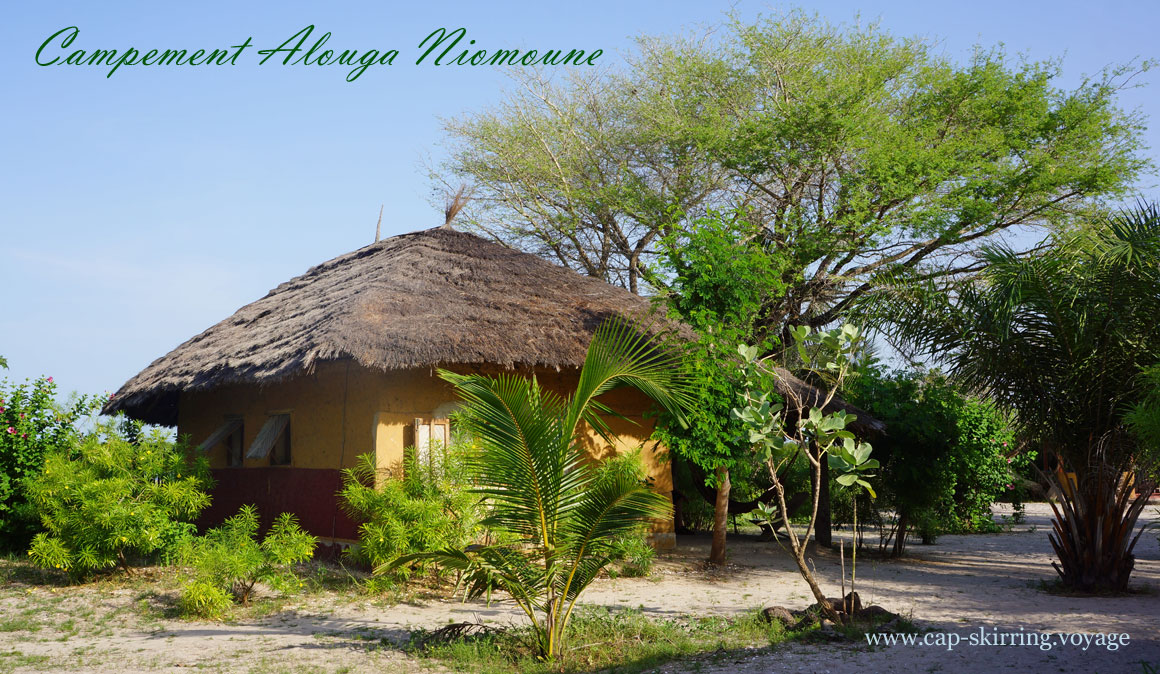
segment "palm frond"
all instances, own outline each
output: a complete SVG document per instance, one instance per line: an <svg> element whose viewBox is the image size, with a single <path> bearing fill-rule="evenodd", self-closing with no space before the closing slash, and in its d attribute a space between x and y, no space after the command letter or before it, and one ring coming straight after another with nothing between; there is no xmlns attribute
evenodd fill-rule
<svg viewBox="0 0 1160 674"><path fill-rule="evenodd" d="M679 354L664 348L651 338L647 331L626 320L613 318L600 325L591 341L575 394L570 401L565 427L574 431L581 421L587 422L605 441L611 441L611 433L593 403L598 396L620 387L631 386L642 392L679 420L684 420L683 410L691 404L691 387Z"/></svg>

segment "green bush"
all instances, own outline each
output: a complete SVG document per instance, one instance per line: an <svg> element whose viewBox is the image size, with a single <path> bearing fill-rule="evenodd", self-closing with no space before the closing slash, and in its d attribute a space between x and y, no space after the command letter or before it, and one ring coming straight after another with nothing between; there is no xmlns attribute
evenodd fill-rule
<svg viewBox="0 0 1160 674"><path fill-rule="evenodd" d="M183 442L173 442L157 428L146 432L139 423L98 422L95 429L77 440L71 449L58 448L46 457L43 471L26 483L28 499L36 509L46 531L35 536L28 551L31 562L43 568L65 570L75 577L119 565L128 573L131 555L149 556L167 553L193 531L191 522L210 501L206 491L211 484L204 456L192 460Z"/></svg>
<svg viewBox="0 0 1160 674"><path fill-rule="evenodd" d="M205 581L191 580L185 584L178 600L178 608L184 615L206 618L217 618L225 614L233 603L231 594L223 588Z"/></svg>
<svg viewBox="0 0 1160 674"><path fill-rule="evenodd" d="M882 526L884 547L892 542L892 526L920 535L925 542L932 542L939 534L996 531L998 526L991 517L991 505L1004 495L1018 497L1016 473L1034 458L1034 453L1017 453L1014 428L1006 416L991 404L967 396L938 373L907 371L889 373L871 364L851 385L847 397L887 424L887 435L875 440L875 450L882 463L879 481L879 497L873 505L878 510L870 520ZM840 521L849 504L835 503L835 521ZM904 537L895 543L894 554L901 554L905 546Z"/></svg>
<svg viewBox="0 0 1160 674"><path fill-rule="evenodd" d="M480 523L483 513L480 497L470 492L472 486L464 472L466 455L472 450L464 443L453 442L449 448L437 451L443 458L429 466L417 461L411 448L406 452L401 476L379 474L373 454L360 456L355 467L344 470L343 487L339 494L344 509L359 523L359 545L351 551L354 558L378 570L401 556L451 548L461 548L474 542L484 532ZM399 567L389 574L378 575L372 586L389 586L416 573L427 573L436 569L430 561L420 561Z"/></svg>
<svg viewBox="0 0 1160 674"><path fill-rule="evenodd" d="M41 530L39 518L28 502L24 482L42 471L46 454L68 449L78 436L74 423L95 410L97 400L84 397L78 398L65 405L58 405L54 400L58 389L51 376L12 386L7 380L0 381L0 553L26 549L33 536Z"/></svg>
<svg viewBox="0 0 1160 674"><path fill-rule="evenodd" d="M260 544L256 538L259 527L258 515L253 505L246 505L221 525L206 532L204 536L188 541L182 555L183 561L193 569L193 575L184 585L179 605L186 613L206 617L215 617L226 611L232 600L248 605L256 584L260 581L282 592L301 587L301 582L291 569L291 565L311 559L318 540L300 528L295 517L288 513L279 514Z"/></svg>

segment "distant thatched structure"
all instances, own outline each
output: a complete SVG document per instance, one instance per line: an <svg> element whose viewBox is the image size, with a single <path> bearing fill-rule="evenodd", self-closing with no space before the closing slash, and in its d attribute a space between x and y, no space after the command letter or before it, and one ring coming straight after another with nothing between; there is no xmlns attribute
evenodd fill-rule
<svg viewBox="0 0 1160 674"><path fill-rule="evenodd" d="M458 364L490 364L508 368L544 367L558 370L582 365L594 328L615 314L653 325L686 329L658 319L650 300L536 257L469 234L442 227L389 238L315 266L159 358L120 388L104 412L125 411L129 416L155 424L176 425L178 392L204 390L231 384L271 384L292 375L311 372L319 362L350 359L367 368L385 370ZM808 392L812 387L791 377L785 381Z"/></svg>

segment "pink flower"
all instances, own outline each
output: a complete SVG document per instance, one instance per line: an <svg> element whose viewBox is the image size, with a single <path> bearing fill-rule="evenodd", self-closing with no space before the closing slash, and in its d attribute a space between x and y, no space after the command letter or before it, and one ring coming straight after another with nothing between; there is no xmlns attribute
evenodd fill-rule
<svg viewBox="0 0 1160 674"><path fill-rule="evenodd" d="M1002 445L1003 447L1007 447L1008 445L1008 443L1007 442L1003 442Z"/></svg>
<svg viewBox="0 0 1160 674"><path fill-rule="evenodd" d="M1011 484L1007 484L1006 487L1008 489L1012 489L1013 485Z"/></svg>
<svg viewBox="0 0 1160 674"><path fill-rule="evenodd" d="M27 433L22 433L21 436L22 439L26 439L27 437Z"/></svg>
<svg viewBox="0 0 1160 674"><path fill-rule="evenodd" d="M20 419L24 419L26 416L25 412L20 414Z"/></svg>
<svg viewBox="0 0 1160 674"><path fill-rule="evenodd" d="M1012 463L1013 458L1008 457L1007 459L1007 463L1009 464Z"/></svg>
<svg viewBox="0 0 1160 674"><path fill-rule="evenodd" d="M47 383L52 384L54 381L53 377L50 376L46 378Z"/></svg>
<svg viewBox="0 0 1160 674"><path fill-rule="evenodd" d="M7 433L15 435L16 431L14 427L9 426L7 429Z"/></svg>
<svg viewBox="0 0 1160 674"><path fill-rule="evenodd" d="M0 413L2 413L6 410L5 409L4 407L0 407Z"/></svg>

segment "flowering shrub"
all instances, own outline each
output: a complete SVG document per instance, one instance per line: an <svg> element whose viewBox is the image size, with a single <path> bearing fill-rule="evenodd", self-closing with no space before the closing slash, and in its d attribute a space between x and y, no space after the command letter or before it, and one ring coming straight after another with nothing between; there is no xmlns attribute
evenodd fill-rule
<svg viewBox="0 0 1160 674"><path fill-rule="evenodd" d="M44 471L26 483L28 501L36 508L46 531L35 536L28 552L31 561L42 568L67 570L74 577L119 565L129 573L131 555L150 555L168 550L195 531L191 522L210 500L206 490L210 485L205 457L189 459L184 443L175 443L158 429L146 432L139 423L117 421L97 422L95 429L77 440L73 446L50 452L44 462Z"/></svg>
<svg viewBox="0 0 1160 674"><path fill-rule="evenodd" d="M24 482L41 471L47 453L66 450L77 437L75 422L96 410L96 399L85 397L77 398L65 405L55 403L57 388L52 377L45 377L13 386L6 380L0 380L0 550L23 550L40 527L36 511L28 503Z"/></svg>
<svg viewBox="0 0 1160 674"><path fill-rule="evenodd" d="M423 573L436 570L432 563L419 561L379 575L380 571L399 557L424 552L463 547L472 543L483 530L480 522L484 515L480 497L471 491L471 484L465 472L466 460L470 445L454 442L443 451L444 459L427 466L415 460L414 452L407 451L401 475L385 479L378 471L373 455L360 455L356 467L343 470L343 487L339 494L343 507L359 523L359 545L352 551L355 559L376 568L376 576L370 584L371 589L388 588L417 571Z"/></svg>

